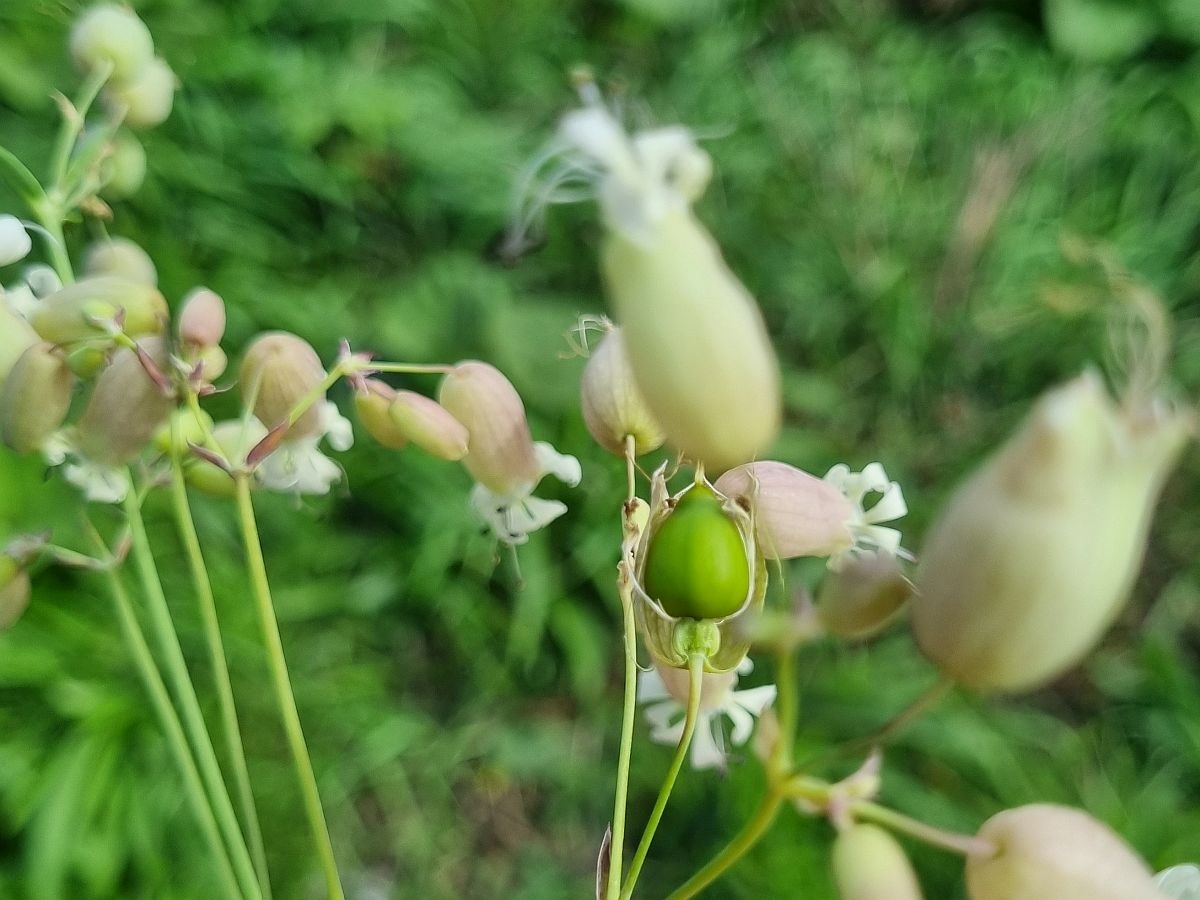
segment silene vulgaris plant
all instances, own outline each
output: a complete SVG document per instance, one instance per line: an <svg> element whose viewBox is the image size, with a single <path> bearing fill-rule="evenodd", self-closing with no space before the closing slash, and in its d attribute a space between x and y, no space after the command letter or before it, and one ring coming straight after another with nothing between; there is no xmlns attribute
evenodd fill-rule
<svg viewBox="0 0 1200 900"><path fill-rule="evenodd" d="M1044 803L1000 811L973 834L951 833L880 803L885 733L863 736L856 771L837 780L795 752L800 719L795 657L817 639L862 641L894 622L906 606L915 640L949 687L1012 695L1042 685L1078 663L1130 596L1159 491L1195 430L1194 412L1165 397L1165 325L1153 304L1142 307L1142 352L1114 396L1092 369L1039 397L1015 434L959 486L918 552L910 552L896 526L907 512L904 494L879 461L856 468L835 461L821 477L769 457L782 415L779 366L757 305L693 210L712 174L712 161L684 126L627 132L585 77L581 100L517 184L512 246L540 227L546 204L587 196L596 200L605 232L598 256L612 317L587 317L583 331L592 345L582 378L581 413L592 438L625 463L627 492L614 499L613 555L623 634L625 688L611 822L599 846L595 896L608 900L632 898L678 778L714 778L743 746L765 773L765 794L743 829L669 896L695 897L735 865L785 811L829 820L833 877L845 900L913 900L922 892L896 834L960 854L972 900L1136 900L1185 895L1190 869L1157 877L1120 837L1083 811ZM85 81L74 102L62 101L62 128L43 178L1 147L0 171L28 207L0 214L0 435L11 452L38 455L81 493L92 544L84 548L55 545L48 533L13 537L0 557L0 628L13 626L30 600L31 576L47 563L86 569L107 586L116 620L161 725L196 823L211 852L213 896L269 898L271 880L204 550L188 501L191 491L225 497L238 527L265 653L305 817L329 898L343 897L335 835L329 833L292 691L255 516L255 493L324 494L345 477L328 452L348 449L355 430L327 393L344 380L359 428L385 448L413 446L439 459L462 464L475 483L466 501L500 544L517 546L567 512L563 503L534 496L546 476L575 486L583 475L577 460L533 439L519 393L501 372L482 360L429 365L385 362L342 343L329 364L301 337L277 330L256 336L233 367L223 349L225 305L203 286L167 302L149 256L131 241L107 234L113 203L139 189L146 158L134 132L160 124L170 114L176 80L143 23L126 6L102 5L82 13L71 30L70 51ZM204 628L221 727L214 741L179 641L142 513L143 500L158 490L168 493ZM641 702L650 740L675 748L656 801L635 839L626 805ZM824 559L824 575L811 597L784 584L789 559ZM64 230L86 219L100 236L76 259ZM237 390L242 413L214 422L207 398ZM439 379L428 394L395 388L385 378L391 372ZM674 457L647 475L637 460L665 445ZM770 671L774 683L742 686L755 667ZM25 264L37 240L48 263Z"/></svg>

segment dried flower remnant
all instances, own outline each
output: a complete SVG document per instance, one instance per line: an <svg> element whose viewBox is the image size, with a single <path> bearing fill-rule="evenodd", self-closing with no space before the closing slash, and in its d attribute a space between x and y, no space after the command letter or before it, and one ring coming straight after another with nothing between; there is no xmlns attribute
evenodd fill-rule
<svg viewBox="0 0 1200 900"><path fill-rule="evenodd" d="M1011 900L1015 898L1052 897L1056 900L1163 900L1163 894L1156 889L1150 869L1120 837L1105 825L1077 809L1049 804L1034 804L1002 812L985 822L977 835L997 847L994 855L969 855L966 862L966 880L970 900Z"/></svg>
<svg viewBox="0 0 1200 900"><path fill-rule="evenodd" d="M551 475L569 486L578 485L582 474L578 461L572 456L560 454L548 443L533 442L521 397L507 378L493 367L478 360L457 363L444 378L439 389L439 402L468 432L468 451L461 461L477 482L471 493L471 506L501 542L515 545L525 543L529 533L545 526L566 512L565 504L532 496L532 492L545 475Z"/></svg>
<svg viewBox="0 0 1200 900"><path fill-rule="evenodd" d="M957 489L926 539L916 577L918 592L912 605L914 630L919 646L944 672L966 685L985 691L1023 691L1047 682L1078 662L1098 640L1128 597L1143 554L1153 509L1165 480L1195 428L1191 411L1170 409L1158 403L1139 407L1115 406L1096 373L1089 372L1044 395L1015 435Z"/></svg>
<svg viewBox="0 0 1200 900"><path fill-rule="evenodd" d="M724 719L728 718L732 725L728 741L735 747L744 746L753 734L754 722L774 702L777 692L774 684L737 690L738 678L751 672L754 664L746 657L734 671L704 674L701 688L700 717L690 750L690 761L694 769L724 769L727 764ZM669 745L677 744L684 728L683 718L688 695L688 676L685 670L659 664L638 677L637 701L646 705L644 714L651 727L650 737L653 742Z"/></svg>
<svg viewBox="0 0 1200 900"><path fill-rule="evenodd" d="M617 455L625 455L627 438L633 438L633 455L639 456L657 449L666 440L662 428L650 411L633 375L620 329L607 323L607 329L585 366L581 383L581 408L586 427L593 438L605 449Z"/></svg>
<svg viewBox="0 0 1200 900"><path fill-rule="evenodd" d="M781 405L778 365L757 305L751 295L726 265L714 240L691 212L690 204L704 192L712 164L685 127L664 127L628 135L602 103L593 84L584 87L585 105L563 117L554 142L522 192L532 198L515 216L518 236L540 217L541 206L559 198L563 184L590 184L598 198L607 233L601 255L601 268L638 387L671 444L716 472L749 461L763 452L775 438L780 423ZM552 160L556 166L537 185L538 170Z"/></svg>

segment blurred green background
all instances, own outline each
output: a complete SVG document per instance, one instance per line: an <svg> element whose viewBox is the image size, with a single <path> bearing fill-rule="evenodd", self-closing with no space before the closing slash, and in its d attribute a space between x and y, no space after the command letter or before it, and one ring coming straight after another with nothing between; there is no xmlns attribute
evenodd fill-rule
<svg viewBox="0 0 1200 900"><path fill-rule="evenodd" d="M357 898L589 897L596 849L610 814L620 692L614 572L623 470L588 441L577 406L579 369L563 336L578 314L602 310L594 208L553 209L542 248L510 266L490 251L505 225L513 177L573 101L566 72L587 62L637 121L684 122L703 131L718 174L698 210L763 308L786 367L787 427L774 455L821 474L831 463L881 460L906 489L910 548L958 477L1004 436L1037 391L1108 354L1103 322L1113 294L1096 260L1108 260L1160 295L1178 319L1174 382L1186 397L1200 389L1200 11L1194 0L893 0L635 0L558 3L547 0L139 0L134 4L182 81L171 120L144 136L151 174L111 227L149 250L172 303L197 283L217 289L230 307L230 356L261 328L293 329L331 359L340 336L390 359L433 362L478 357L502 367L525 396L536 436L582 458L585 484L560 491L571 512L520 550L520 571L481 534L465 507L470 480L459 467L361 442L344 457L349 489L317 502L262 496L264 538L295 687L349 891ZM997 702L954 696L898 739L886 757L884 801L939 825L969 831L1000 808L1042 799L1081 805L1118 828L1156 867L1200 858L1200 518L1200 459L1191 451L1166 490L1143 575L1127 613L1086 666L1032 697ZM95 580L52 571L40 577L29 614L0 640L0 898L209 898L203 844L102 592ZM270 697L229 507L196 501L224 620L278 897L317 897L319 886L284 743ZM802 656L802 746L811 748L876 729L935 679L902 628L865 648L821 643ZM73 0L5 0L0 7L0 141L43 172L56 120L50 92L78 86L64 53ZM750 763L682 780L650 857L643 897L661 897L724 843L756 803L761 778ZM773 833L706 897L829 899L827 825L785 812ZM78 522L74 497L35 461L0 453L0 536L46 527L70 541ZM165 507L151 500L150 522L201 692L211 695L196 617ZM636 744L630 829L639 833L670 755L641 735ZM913 846L929 898L961 898L961 873L953 857ZM429 392L431 380L396 381Z"/></svg>

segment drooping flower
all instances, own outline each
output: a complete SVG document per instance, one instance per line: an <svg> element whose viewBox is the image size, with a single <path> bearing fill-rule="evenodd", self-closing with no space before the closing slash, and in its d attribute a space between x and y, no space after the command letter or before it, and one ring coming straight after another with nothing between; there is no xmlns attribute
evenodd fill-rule
<svg viewBox="0 0 1200 900"><path fill-rule="evenodd" d="M544 527L567 511L564 503L531 496L544 476L551 475L569 486L576 486L583 476L577 458L557 452L548 442L533 442L521 397L508 379L494 367L479 361L467 361L456 364L443 380L439 390L439 403L468 430L468 451L461 461L477 482L470 495L470 506L500 541L514 546L527 542L529 533Z"/></svg>
<svg viewBox="0 0 1200 900"><path fill-rule="evenodd" d="M752 671L753 663L745 657L735 670L719 673L705 673L702 678L699 718L690 749L691 765L696 769L725 768L727 759L725 718L730 721L729 743L735 747L744 745L753 734L754 722L776 699L776 686L767 685L741 690L736 689L740 677ZM645 716L651 727L650 739L659 744L676 745L682 736L690 678L687 671L657 663L654 668L639 675L637 691L638 702L646 705Z"/></svg>
<svg viewBox="0 0 1200 900"><path fill-rule="evenodd" d="M907 515L907 506L899 484L889 479L881 463L875 462L869 464L859 472L854 472L845 464L834 465L824 478L844 493L854 508L854 514L848 526L854 540L854 546L846 553L831 558L829 567L837 569L848 555L858 550L873 548L895 555L903 555L900 545L901 537L900 530L882 525ZM864 502L869 494L880 494L878 501L867 507Z"/></svg>

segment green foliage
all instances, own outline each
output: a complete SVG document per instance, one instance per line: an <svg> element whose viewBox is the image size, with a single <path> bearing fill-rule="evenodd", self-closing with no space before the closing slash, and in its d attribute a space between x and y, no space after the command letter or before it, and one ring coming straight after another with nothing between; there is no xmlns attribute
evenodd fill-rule
<svg viewBox="0 0 1200 900"><path fill-rule="evenodd" d="M910 500L905 544L912 547L955 478L998 441L1036 391L1106 354L1103 330L1113 291L1096 259L1121 267L1164 297L1178 321L1175 375L1184 392L1200 389L1200 153L1200 63L1186 39L1105 69L1057 58L1036 28L988 6L952 19L906 19L882 2L622 3L246 0L147 0L136 4L183 84L172 119L145 138L150 173L141 192L117 206L113 229L150 251L171 304L202 282L226 298L234 350L260 328L294 329L330 359L340 335L387 358L418 362L480 357L502 368L524 395L536 435L582 458L584 486L560 493L572 512L520 550L520 572L479 533L466 508L467 476L456 467L363 444L346 456L350 496L300 506L280 496L262 500L263 536L302 717L350 887L385 897L585 896L609 809L619 718L619 631L613 583L624 472L588 440L577 409L578 362L562 337L578 313L600 311L594 210L553 209L544 248L507 267L488 250L505 225L513 177L571 100L565 72L582 60L625 92L629 114L701 127L717 176L698 211L762 305L785 366L787 427L776 456L819 473L833 463L883 460ZM1131 612L1088 666L1026 703L953 698L900 736L886 758L884 801L942 826L970 831L999 808L1040 799L1081 804L1117 827L1157 866L1200 858L1200 692L1195 663L1200 586L1197 460L1193 452L1169 488ZM31 899L206 896L204 850L103 594L89 577L43 572L29 614L0 640L0 896ZM311 856L268 687L229 509L199 504L279 897L308 896ZM803 658L801 749L813 752L878 728L934 678L903 632L866 647L816 646ZM56 122L50 91L71 84L64 29L77 4L8 0L0 16L0 136L23 159L42 164ZM645 896L662 896L731 835L752 809L762 778L753 765L734 766L727 779L705 772L682 777L646 869ZM706 897L831 896L825 825L786 813L772 835ZM82 546L70 493L32 461L0 455L0 535L55 526L55 541ZM202 694L208 679L195 611L165 508L150 504L151 527ZM670 753L636 738L630 827L648 813ZM961 897L959 863L940 852L913 850L930 897ZM1185 26L1189 3L1158 4Z"/></svg>

